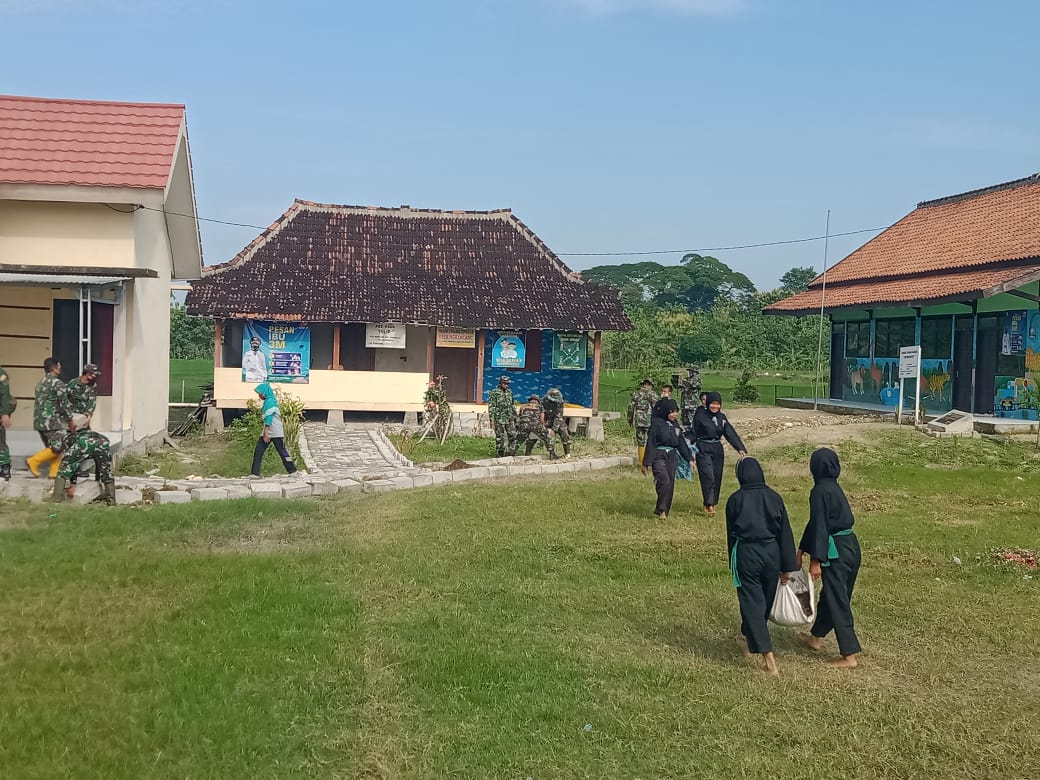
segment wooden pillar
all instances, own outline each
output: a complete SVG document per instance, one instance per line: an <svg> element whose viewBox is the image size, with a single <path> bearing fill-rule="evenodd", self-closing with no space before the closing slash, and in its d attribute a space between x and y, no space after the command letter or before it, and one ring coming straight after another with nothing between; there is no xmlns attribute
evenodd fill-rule
<svg viewBox="0 0 1040 780"><path fill-rule="evenodd" d="M429 381L435 381L434 370L434 352L436 340L436 328L432 326L428 327L426 357L426 368Z"/></svg>
<svg viewBox="0 0 1040 780"><path fill-rule="evenodd" d="M334 370L343 370L340 353L341 349L341 333L342 323L333 323L333 339L331 368Z"/></svg>
<svg viewBox="0 0 1040 780"><path fill-rule="evenodd" d="M476 389L475 398L477 403L483 403L483 382L485 351L485 335L483 329L476 329L476 353L477 357L476 374Z"/></svg>
<svg viewBox="0 0 1040 780"><path fill-rule="evenodd" d="M223 320L219 318L215 320L214 354L213 360L215 369L222 366L222 346Z"/></svg>
<svg viewBox="0 0 1040 780"><path fill-rule="evenodd" d="M594 411L598 410L599 392L600 369L602 346L602 332L596 331L594 335L594 356L592 398L592 407Z"/></svg>

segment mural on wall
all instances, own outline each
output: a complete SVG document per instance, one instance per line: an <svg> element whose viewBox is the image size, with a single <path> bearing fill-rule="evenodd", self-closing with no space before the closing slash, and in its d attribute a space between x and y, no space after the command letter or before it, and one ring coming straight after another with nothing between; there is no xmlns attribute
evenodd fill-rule
<svg viewBox="0 0 1040 780"><path fill-rule="evenodd" d="M1002 353L1006 355L1024 354L1024 368L1021 376L997 375L995 382L994 415L1002 417L1020 419L1037 420L1040 407L1040 392L1037 385L1040 380L1040 311L1017 310L1007 312L1004 332L1001 345Z"/></svg>
<svg viewBox="0 0 1040 780"><path fill-rule="evenodd" d="M874 404L881 404L896 407L899 395L899 358L853 358L845 360L845 380L842 387L842 399ZM913 399L920 398L928 413L951 410L952 406L952 378L954 369L953 361L948 359L922 359L921 364L921 379L919 388L914 388L912 380L905 380L903 385L904 405L913 404Z"/></svg>

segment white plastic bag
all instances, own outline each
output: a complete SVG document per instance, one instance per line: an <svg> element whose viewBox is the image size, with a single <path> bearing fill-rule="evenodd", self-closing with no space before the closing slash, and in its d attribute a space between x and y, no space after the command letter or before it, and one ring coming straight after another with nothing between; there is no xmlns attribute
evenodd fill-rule
<svg viewBox="0 0 1040 780"><path fill-rule="evenodd" d="M793 627L803 627L813 623L816 616L816 603L815 592L811 578L804 570L789 573L788 583L779 582L770 614L770 620L779 625Z"/></svg>

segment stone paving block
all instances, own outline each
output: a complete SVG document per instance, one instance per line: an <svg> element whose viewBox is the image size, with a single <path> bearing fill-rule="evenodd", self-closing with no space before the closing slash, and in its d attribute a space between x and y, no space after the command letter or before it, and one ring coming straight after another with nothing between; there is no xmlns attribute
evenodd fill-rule
<svg viewBox="0 0 1040 780"><path fill-rule="evenodd" d="M249 486L241 484L229 485L224 489L227 491L227 499L236 499L251 498L253 493Z"/></svg>
<svg viewBox="0 0 1040 780"><path fill-rule="evenodd" d="M282 498L290 498L308 496L312 495L312 486L307 483L286 483L281 486Z"/></svg>
<svg viewBox="0 0 1040 780"><path fill-rule="evenodd" d="M226 499L228 494L226 489L222 488L202 487L191 490L191 496L193 501L199 501L222 500Z"/></svg>
<svg viewBox="0 0 1040 780"><path fill-rule="evenodd" d="M391 491L395 489L395 486L393 482L389 480L378 479L376 480L367 480L362 483L363 492L368 493L375 493Z"/></svg>
<svg viewBox="0 0 1040 780"><path fill-rule="evenodd" d="M504 465L493 465L487 467L488 471L488 476L491 478L499 478L508 476L508 466Z"/></svg>
<svg viewBox="0 0 1040 780"><path fill-rule="evenodd" d="M312 494L321 496L336 495L339 491L338 487L330 481L316 481L310 483L312 488Z"/></svg>
<svg viewBox="0 0 1040 780"><path fill-rule="evenodd" d="M438 485L449 484L453 481L451 472L441 471L435 471L430 474L434 485Z"/></svg>
<svg viewBox="0 0 1040 780"><path fill-rule="evenodd" d="M489 475L488 467L472 467L474 468L462 469L452 472L452 482L459 482L473 480L486 479Z"/></svg>
<svg viewBox="0 0 1040 780"><path fill-rule="evenodd" d="M77 487L73 500L77 504L89 504L100 495L101 492L99 483L93 479L83 480ZM117 490L117 495L123 491Z"/></svg>
<svg viewBox="0 0 1040 780"><path fill-rule="evenodd" d="M610 458L593 458L588 461L591 469L594 470L601 470L607 468L611 465L609 462Z"/></svg>
<svg viewBox="0 0 1040 780"><path fill-rule="evenodd" d="M410 489L414 487L414 478L409 476L400 476L398 477L394 477L389 480L394 486L394 489L398 490L405 489Z"/></svg>
<svg viewBox="0 0 1040 780"><path fill-rule="evenodd" d="M589 460L581 460L573 462L575 472L584 471L591 470L591 466Z"/></svg>
<svg viewBox="0 0 1040 780"><path fill-rule="evenodd" d="M250 482L249 488L252 495L259 498L280 498L282 495L282 489L280 484L269 482Z"/></svg>
<svg viewBox="0 0 1040 780"><path fill-rule="evenodd" d="M411 477L413 483L413 487L419 488L420 487L425 487L432 486L434 482L432 474L417 474Z"/></svg>
<svg viewBox="0 0 1040 780"><path fill-rule="evenodd" d="M138 504L143 501L143 496L142 491L135 489L117 489L115 492L116 505L127 505Z"/></svg>
<svg viewBox="0 0 1040 780"><path fill-rule="evenodd" d="M575 472L576 468L576 464L572 462L565 462L567 461L556 464L558 473L571 473Z"/></svg>
<svg viewBox="0 0 1040 780"><path fill-rule="evenodd" d="M190 494L182 491L157 491L156 496L156 500L159 505L188 503L193 499Z"/></svg>
<svg viewBox="0 0 1040 780"><path fill-rule="evenodd" d="M361 492L362 488L362 483L358 480L346 478L342 479L337 479L332 482L337 488L339 493L354 493Z"/></svg>
<svg viewBox="0 0 1040 780"><path fill-rule="evenodd" d="M552 463L548 463L544 464L539 464L540 473L545 474L556 474L560 473L560 464Z"/></svg>

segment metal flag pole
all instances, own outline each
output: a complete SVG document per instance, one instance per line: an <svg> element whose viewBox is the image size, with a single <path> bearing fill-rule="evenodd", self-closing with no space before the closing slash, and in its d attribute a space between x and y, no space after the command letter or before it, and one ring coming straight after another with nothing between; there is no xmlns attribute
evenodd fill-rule
<svg viewBox="0 0 1040 780"><path fill-rule="evenodd" d="M818 402L820 378L822 367L822 350L825 310L826 276L828 268L829 228L830 209L828 209L826 216L825 242L821 294L820 320L819 329L817 363L814 381L814 410L818 410Z"/></svg>

